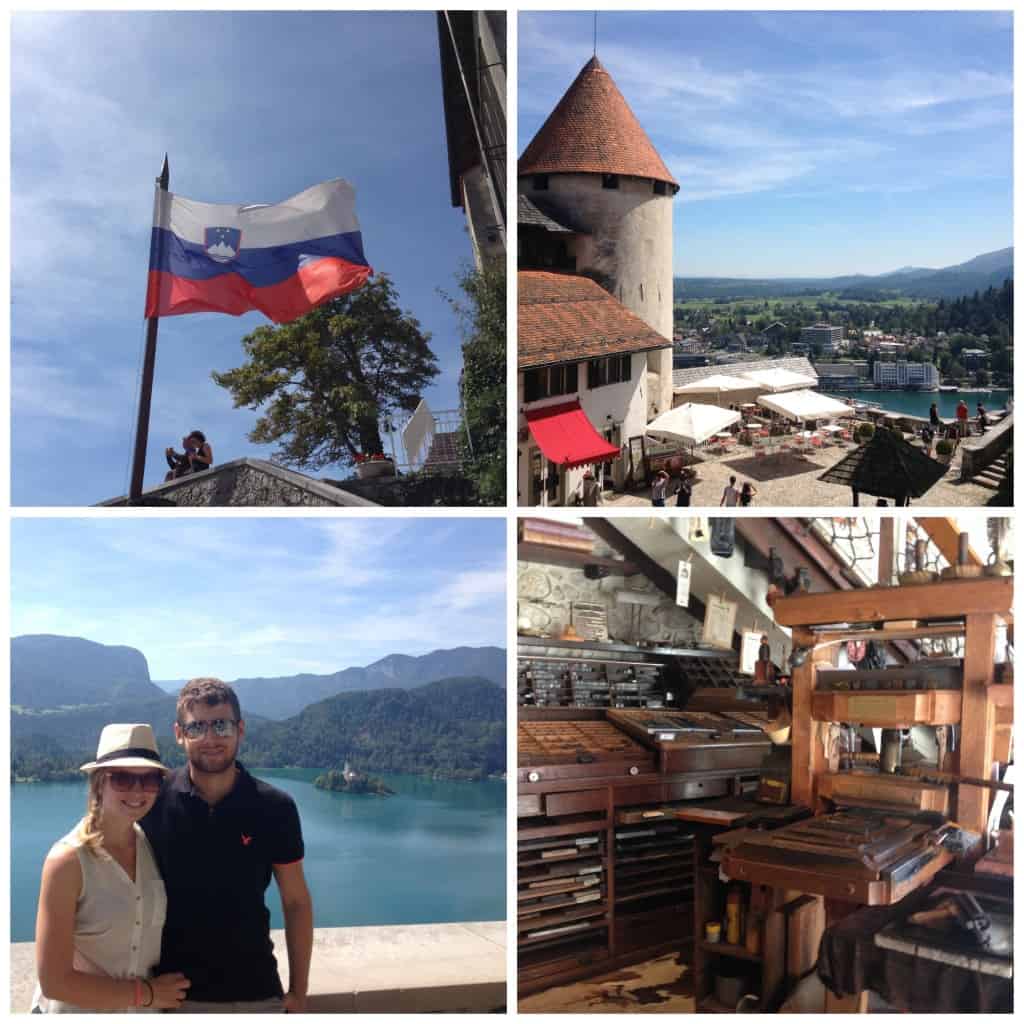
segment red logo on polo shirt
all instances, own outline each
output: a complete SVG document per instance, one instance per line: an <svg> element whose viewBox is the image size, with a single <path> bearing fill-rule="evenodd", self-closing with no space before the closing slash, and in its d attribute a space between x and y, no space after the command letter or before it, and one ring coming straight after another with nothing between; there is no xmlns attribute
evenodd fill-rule
<svg viewBox="0 0 1024 1024"><path fill-rule="evenodd" d="M248 836L243 833L241 836L242 845L247 846L251 843L253 838L252 836Z"/></svg>

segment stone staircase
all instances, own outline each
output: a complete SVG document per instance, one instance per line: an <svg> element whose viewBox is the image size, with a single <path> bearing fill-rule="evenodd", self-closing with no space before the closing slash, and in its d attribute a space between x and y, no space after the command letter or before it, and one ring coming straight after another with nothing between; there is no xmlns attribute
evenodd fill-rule
<svg viewBox="0 0 1024 1024"><path fill-rule="evenodd" d="M971 478L971 482L992 490L997 491L1003 487L1007 476L1008 466L1008 460L1007 453L1004 453L984 469Z"/></svg>

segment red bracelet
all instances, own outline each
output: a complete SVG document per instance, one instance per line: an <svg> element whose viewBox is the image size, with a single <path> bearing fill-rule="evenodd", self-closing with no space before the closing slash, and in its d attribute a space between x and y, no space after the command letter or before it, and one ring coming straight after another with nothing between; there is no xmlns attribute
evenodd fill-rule
<svg viewBox="0 0 1024 1024"><path fill-rule="evenodd" d="M141 982L139 978L135 976L134 983L134 1007L138 1009L141 1005Z"/></svg>

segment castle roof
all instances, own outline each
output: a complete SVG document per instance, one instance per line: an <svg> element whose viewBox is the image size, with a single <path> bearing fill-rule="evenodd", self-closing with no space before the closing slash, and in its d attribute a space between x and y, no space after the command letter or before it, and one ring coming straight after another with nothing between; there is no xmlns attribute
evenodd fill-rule
<svg viewBox="0 0 1024 1024"><path fill-rule="evenodd" d="M520 369L669 347L671 343L618 301L593 280L578 275L533 271L518 271L518 356Z"/></svg>
<svg viewBox="0 0 1024 1024"><path fill-rule="evenodd" d="M542 173L600 173L646 178L664 182L679 190L677 184L609 74L595 56L586 64L520 157L518 171L521 176Z"/></svg>

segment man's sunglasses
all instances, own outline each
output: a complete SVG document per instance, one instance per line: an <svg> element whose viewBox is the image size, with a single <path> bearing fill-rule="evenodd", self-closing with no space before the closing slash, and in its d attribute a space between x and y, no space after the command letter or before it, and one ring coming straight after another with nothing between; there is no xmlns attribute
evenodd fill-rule
<svg viewBox="0 0 1024 1024"><path fill-rule="evenodd" d="M131 792L138 785L144 793L158 793L163 781L163 773L156 771L149 771L141 773L135 773L128 771L111 770L107 772L107 777L113 789L119 792Z"/></svg>
<svg viewBox="0 0 1024 1024"><path fill-rule="evenodd" d="M193 721L179 725L185 739L194 740L204 737L207 733L208 729L212 729L214 735L221 738L232 737L237 733L237 720L220 718L210 721Z"/></svg>

